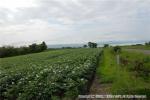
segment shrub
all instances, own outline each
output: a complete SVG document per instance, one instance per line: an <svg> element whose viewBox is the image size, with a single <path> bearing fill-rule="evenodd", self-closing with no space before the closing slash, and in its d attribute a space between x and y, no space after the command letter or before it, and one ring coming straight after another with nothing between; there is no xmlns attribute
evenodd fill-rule
<svg viewBox="0 0 150 100"><path fill-rule="evenodd" d="M104 48L105 48L109 47L109 44L104 44Z"/></svg>
<svg viewBox="0 0 150 100"><path fill-rule="evenodd" d="M116 45L113 49L114 53L118 53L117 54L121 52L121 47L117 46Z"/></svg>

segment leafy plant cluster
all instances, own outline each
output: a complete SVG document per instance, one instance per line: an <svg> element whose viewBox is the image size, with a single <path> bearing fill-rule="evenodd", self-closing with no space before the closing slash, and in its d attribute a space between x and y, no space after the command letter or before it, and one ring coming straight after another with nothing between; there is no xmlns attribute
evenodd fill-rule
<svg viewBox="0 0 150 100"><path fill-rule="evenodd" d="M119 54L121 51L121 47L117 46L115 46L114 48L113 46L113 51L115 54Z"/></svg>
<svg viewBox="0 0 150 100"><path fill-rule="evenodd" d="M2 63L0 65L0 85L1 83L0 89L1 93L0 98L1 100L5 99L16 100L33 100L31 99L40 100L59 100L63 98L70 98L67 100L71 100L73 99L79 94L83 94L88 90L88 86L93 74L94 74L96 67L98 57L100 53L99 49L67 49L65 50L61 50L44 52L40 53L21 56L6 58L1 58Z"/></svg>
<svg viewBox="0 0 150 100"><path fill-rule="evenodd" d="M145 57L141 56L139 60L138 57L135 59L130 59L130 55L128 53L128 56L125 56L123 55L120 60L121 60L121 64L124 66L129 66L127 68L131 71L135 72L136 77L139 76L146 78L145 79L149 78L150 74L150 62L149 64L150 60L150 57L148 56Z"/></svg>

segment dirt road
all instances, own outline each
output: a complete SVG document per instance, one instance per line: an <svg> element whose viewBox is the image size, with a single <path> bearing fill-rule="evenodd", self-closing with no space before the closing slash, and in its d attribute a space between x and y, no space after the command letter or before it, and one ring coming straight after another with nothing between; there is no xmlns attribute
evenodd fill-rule
<svg viewBox="0 0 150 100"><path fill-rule="evenodd" d="M123 49L127 51L132 51L139 52L150 55L150 50L146 50L138 49Z"/></svg>
<svg viewBox="0 0 150 100"><path fill-rule="evenodd" d="M110 88L110 84L106 84L105 82L105 84L100 82L100 80L98 76L95 76L95 78L92 85L90 89L90 93L89 94L93 95L91 94L96 95L96 94L99 95L105 95L111 93L109 92Z"/></svg>

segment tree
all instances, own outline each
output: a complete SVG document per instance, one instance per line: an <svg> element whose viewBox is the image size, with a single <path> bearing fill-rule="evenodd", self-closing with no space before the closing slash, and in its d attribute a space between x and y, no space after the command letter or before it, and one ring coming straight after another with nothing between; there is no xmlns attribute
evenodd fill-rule
<svg viewBox="0 0 150 100"><path fill-rule="evenodd" d="M109 44L104 44L104 48L105 48L109 47Z"/></svg>
<svg viewBox="0 0 150 100"><path fill-rule="evenodd" d="M88 47L91 48L92 48L92 42L88 42Z"/></svg>
<svg viewBox="0 0 150 100"><path fill-rule="evenodd" d="M87 45L83 45L84 48L87 48Z"/></svg>
<svg viewBox="0 0 150 100"><path fill-rule="evenodd" d="M148 42L145 43L146 46L150 45L150 41Z"/></svg>
<svg viewBox="0 0 150 100"><path fill-rule="evenodd" d="M88 43L88 47L91 48L97 48L97 43L89 42Z"/></svg>
<svg viewBox="0 0 150 100"><path fill-rule="evenodd" d="M18 53L19 55L26 54L30 53L29 47L21 47L19 48L18 49Z"/></svg>
<svg viewBox="0 0 150 100"><path fill-rule="evenodd" d="M1 47L0 50L0 57L6 57L11 56L18 55L18 51L17 50L19 49L12 47L14 46L9 46L5 47Z"/></svg>
<svg viewBox="0 0 150 100"><path fill-rule="evenodd" d="M37 52L38 45L35 43L31 44L33 45L29 45L30 50L32 53Z"/></svg>
<svg viewBox="0 0 150 100"><path fill-rule="evenodd" d="M94 48L97 48L97 43L94 43Z"/></svg>
<svg viewBox="0 0 150 100"><path fill-rule="evenodd" d="M31 45L27 46L29 47L25 47L21 46L23 47L18 47L16 48L12 46L6 46L0 47L0 58L4 57L8 57L13 56L26 54L31 53L40 52L47 49L47 46L45 42L40 43L42 44L37 44L35 43Z"/></svg>
<svg viewBox="0 0 150 100"><path fill-rule="evenodd" d="M47 46L45 42L43 41L41 44L41 49L42 51L47 49Z"/></svg>

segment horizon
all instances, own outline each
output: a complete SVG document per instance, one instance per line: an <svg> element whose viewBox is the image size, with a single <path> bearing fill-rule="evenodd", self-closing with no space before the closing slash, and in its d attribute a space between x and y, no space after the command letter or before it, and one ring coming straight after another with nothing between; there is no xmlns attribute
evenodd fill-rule
<svg viewBox="0 0 150 100"><path fill-rule="evenodd" d="M150 40L150 5L150 1L148 0L143 1L137 0L121 0L123 1L117 0L4 0L6 1L0 0L0 46L7 45L19 46L32 44L33 43L38 43L44 40L48 44L67 44L82 43L86 43L90 41L94 42L105 41L145 41L145 42Z"/></svg>
<svg viewBox="0 0 150 100"><path fill-rule="evenodd" d="M129 40L131 41L120 41L116 40L118 41L98 41L94 43L97 43L98 47L103 47L105 43L106 44L109 44L111 46L124 46L131 45L142 44L143 45L147 42L149 42L149 40L145 41L146 40L133 41ZM76 48L81 47L83 47L83 45L87 45L88 43L88 42L85 42L81 43L66 43L52 44L47 44L47 43L45 44L49 47L47 48L55 48L70 47L78 47ZM39 44L43 41L39 42L34 42L29 44L23 45L4 45L0 46L1 47L5 46L5 47L9 46L18 47L23 47L23 46L27 47L32 44L37 43L35 44ZM93 42L94 41L89 41L89 42Z"/></svg>

